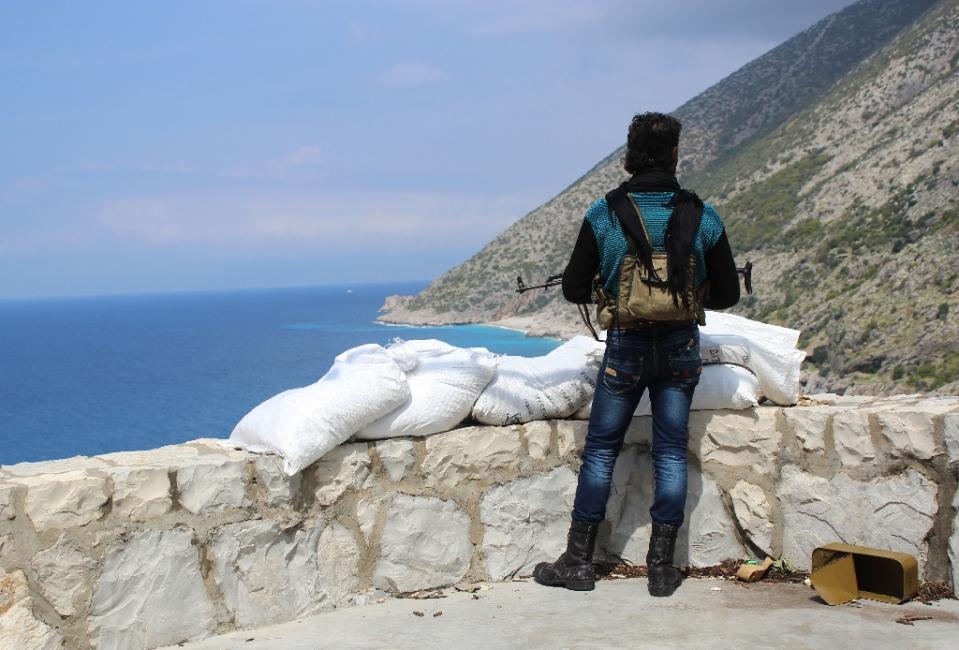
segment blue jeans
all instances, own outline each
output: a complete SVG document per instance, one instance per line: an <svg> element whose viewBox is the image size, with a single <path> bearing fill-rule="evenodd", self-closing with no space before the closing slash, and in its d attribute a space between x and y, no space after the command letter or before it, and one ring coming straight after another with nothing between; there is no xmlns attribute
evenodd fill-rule
<svg viewBox="0 0 959 650"><path fill-rule="evenodd" d="M655 494L650 513L653 522L679 526L683 523L687 488L688 419L691 402L702 368L699 347L699 331L696 323L675 325L662 323L646 328L626 330L609 329L605 356L598 376L582 459L572 517L581 521L598 522L604 521L614 465L623 444L625 434L642 395L648 388L653 416L652 425L653 436L651 453L654 467Z"/></svg>

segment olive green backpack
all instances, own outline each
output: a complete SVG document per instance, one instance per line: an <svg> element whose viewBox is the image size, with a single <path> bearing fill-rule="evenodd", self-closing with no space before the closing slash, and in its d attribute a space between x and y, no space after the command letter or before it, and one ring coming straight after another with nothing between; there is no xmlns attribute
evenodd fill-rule
<svg viewBox="0 0 959 650"><path fill-rule="evenodd" d="M607 195L607 202L620 221L629 249L620 266L618 282L618 295L614 296L598 288L597 317L601 328L627 326L638 321L697 322L701 325L705 325L705 315L703 306L704 288L694 289L694 279L696 268L696 257L691 254L687 265L686 302L677 296L675 300L668 289L668 253L656 251L653 247L642 212L629 193L619 187ZM639 235L652 254L652 266L654 272L651 276L641 261L635 235Z"/></svg>

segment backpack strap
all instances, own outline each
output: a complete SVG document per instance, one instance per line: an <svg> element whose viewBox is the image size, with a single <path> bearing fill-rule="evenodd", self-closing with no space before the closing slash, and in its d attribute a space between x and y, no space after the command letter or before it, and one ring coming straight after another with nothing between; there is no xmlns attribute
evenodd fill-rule
<svg viewBox="0 0 959 650"><path fill-rule="evenodd" d="M634 198L627 191L627 196L629 200L629 203L633 209L642 229L643 235L645 240L650 247L652 247L652 243L640 206L636 203Z"/></svg>
<svg viewBox="0 0 959 650"><path fill-rule="evenodd" d="M631 251L641 262L645 267L646 263L642 260L651 260L653 251L652 244L641 210L627 191L627 183L624 183L606 194L607 205L613 209L620 223ZM657 275L650 262L647 271L652 280L664 281Z"/></svg>
<svg viewBox="0 0 959 650"><path fill-rule="evenodd" d="M612 209L620 223L625 235L629 246L634 255L642 259L644 251L651 256L652 250L646 227L637 206L630 196L626 188L626 182L608 192L605 196L608 206Z"/></svg>

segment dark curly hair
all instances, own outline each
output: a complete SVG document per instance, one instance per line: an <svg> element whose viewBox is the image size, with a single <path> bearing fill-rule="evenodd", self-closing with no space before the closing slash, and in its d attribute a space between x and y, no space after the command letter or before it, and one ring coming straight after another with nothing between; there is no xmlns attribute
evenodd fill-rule
<svg viewBox="0 0 959 650"><path fill-rule="evenodd" d="M680 121L671 116L655 112L647 112L633 116L628 132L627 147L623 162L626 171L633 174L659 170L672 173L674 170L673 149L678 146L681 127Z"/></svg>

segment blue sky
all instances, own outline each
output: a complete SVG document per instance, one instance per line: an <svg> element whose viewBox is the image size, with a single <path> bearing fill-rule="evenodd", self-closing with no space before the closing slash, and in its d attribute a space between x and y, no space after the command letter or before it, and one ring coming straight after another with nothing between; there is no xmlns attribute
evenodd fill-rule
<svg viewBox="0 0 959 650"><path fill-rule="evenodd" d="M749 61L844 5L850 0L626 1L569 2L536 0L331 2L300 0L197 2L9 2L0 9L0 298L146 292L428 279L469 257L512 222L547 200L622 143L630 115L641 110L671 110Z"/></svg>

